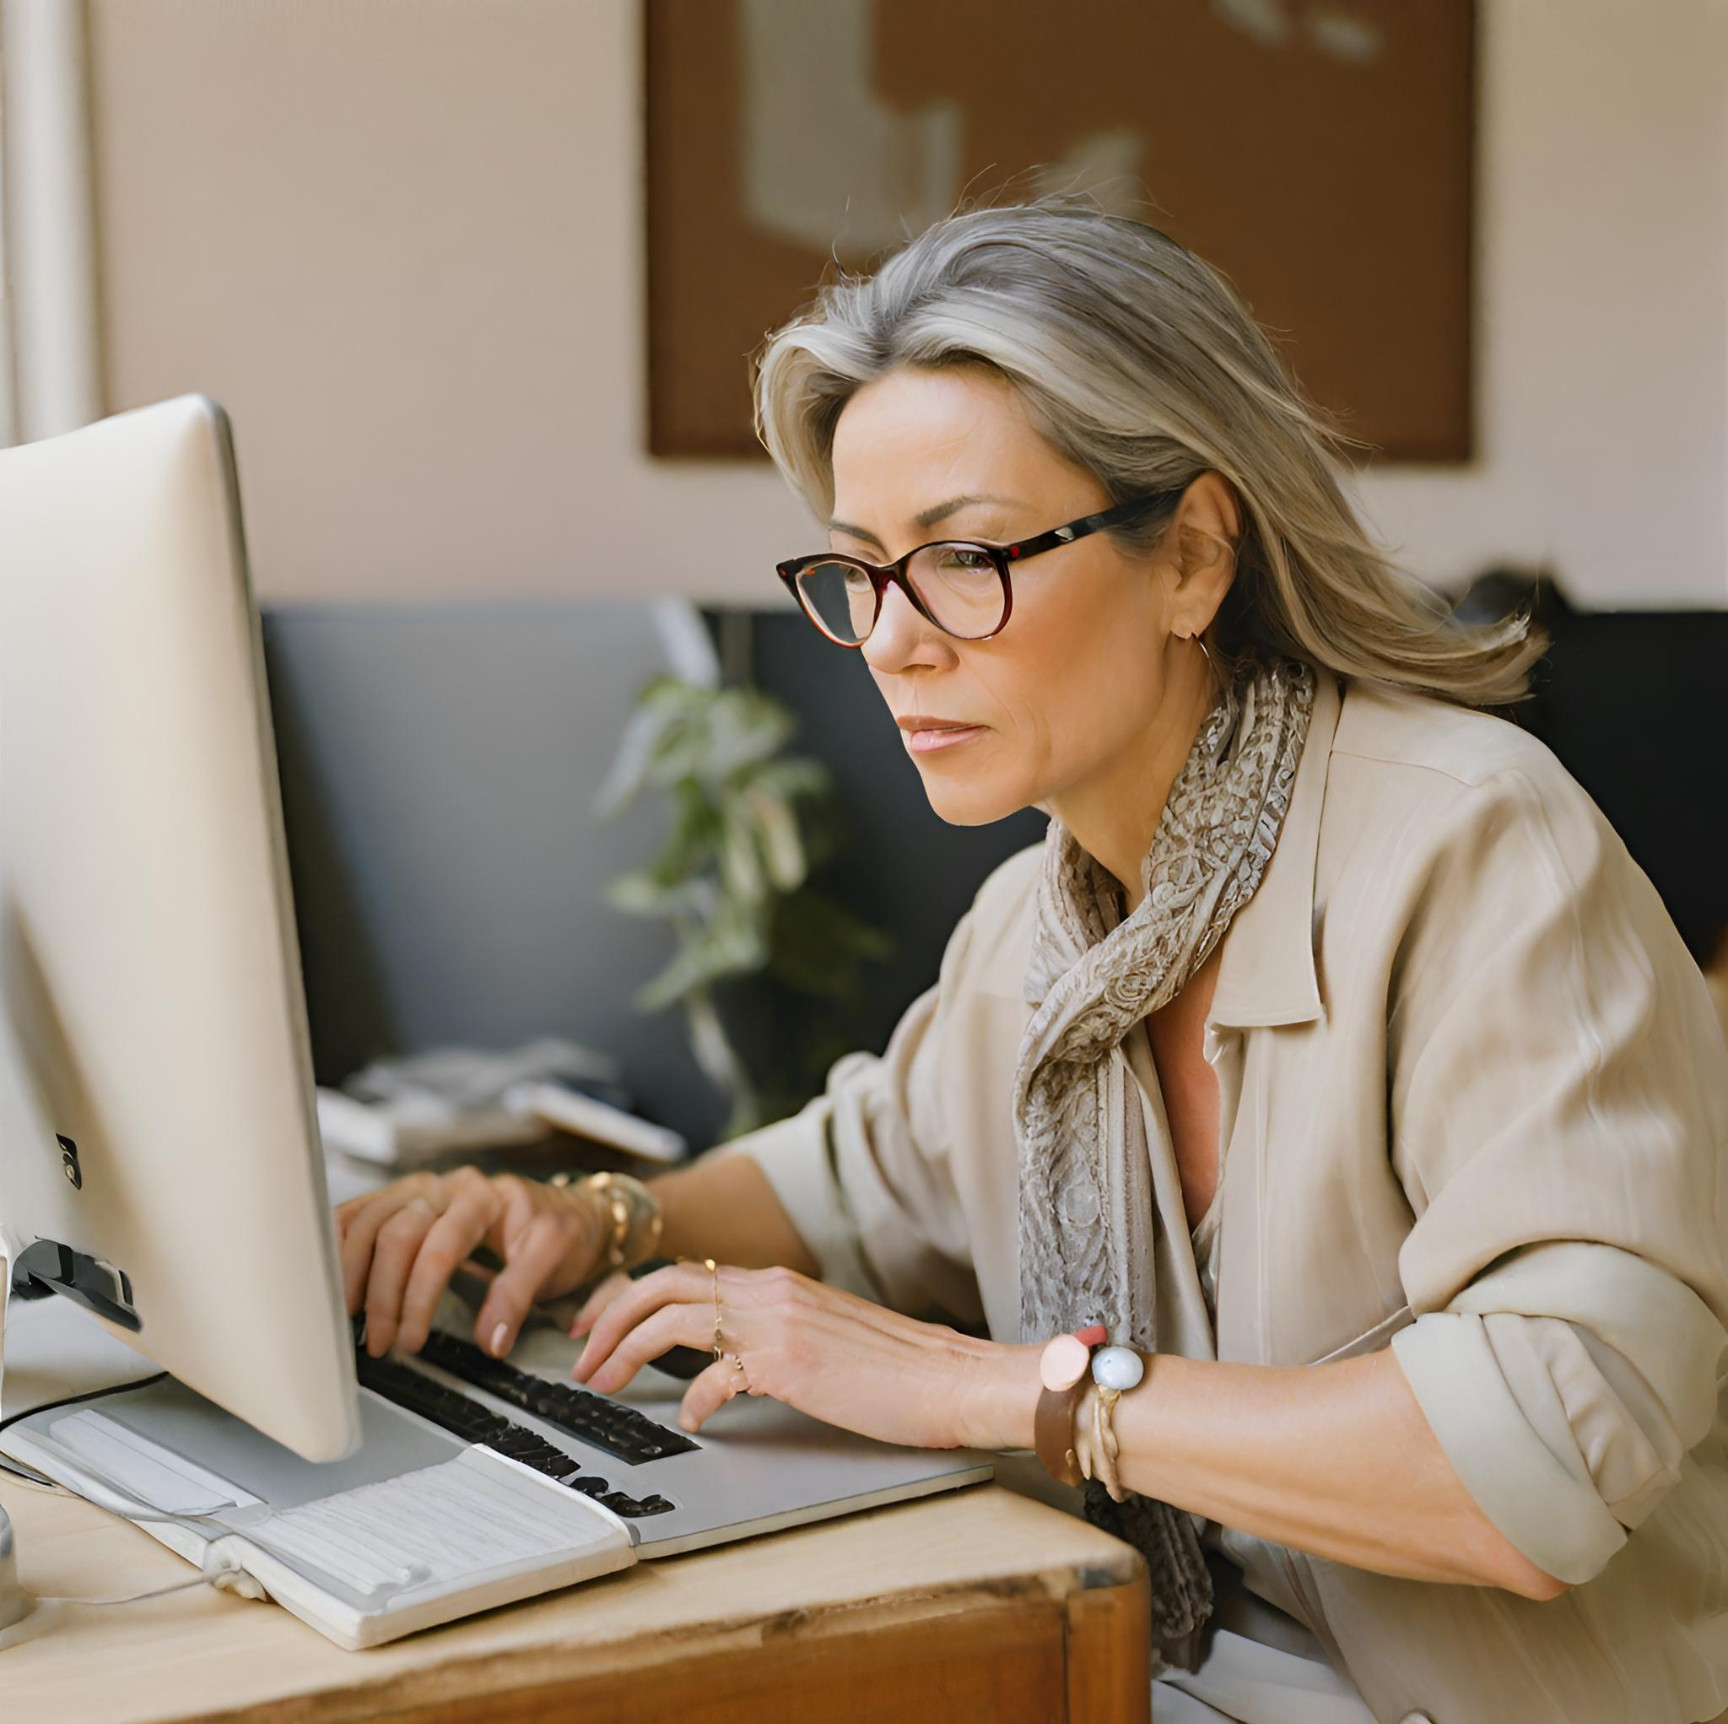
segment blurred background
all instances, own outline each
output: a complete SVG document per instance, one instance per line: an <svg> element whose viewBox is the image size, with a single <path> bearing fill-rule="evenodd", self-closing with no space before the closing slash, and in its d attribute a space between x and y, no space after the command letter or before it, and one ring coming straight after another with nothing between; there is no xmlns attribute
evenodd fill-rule
<svg viewBox="0 0 1728 1724"><path fill-rule="evenodd" d="M1312 391L1364 445L1351 482L1363 512L1413 573L1481 615L1536 598L1556 647L1521 714L1591 790L1658 885L1701 964L1718 961L1728 905L1728 2L1695 0L1096 0L1060 7L985 0L0 0L0 445L196 389L232 414L275 714L318 1077L333 1085L376 1055L564 1036L614 1055L640 1104L701 1143L739 1118L725 1059L749 1072L759 1110L793 1105L841 1046L880 1046L988 867L1039 835L1035 816L967 832L937 822L856 658L827 649L782 602L772 564L822 539L750 440L747 355L837 265L855 269L964 199L1075 189L1167 228L1230 273ZM707 697L637 725L636 795L609 821L595 811L647 683L672 674ZM726 1052L703 1043L702 1011L724 1025ZM811 965L837 939L846 962Z"/></svg>

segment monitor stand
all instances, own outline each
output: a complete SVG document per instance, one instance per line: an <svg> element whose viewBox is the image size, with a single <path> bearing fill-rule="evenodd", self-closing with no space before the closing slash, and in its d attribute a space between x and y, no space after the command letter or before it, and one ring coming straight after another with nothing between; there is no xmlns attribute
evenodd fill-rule
<svg viewBox="0 0 1728 1724"><path fill-rule="evenodd" d="M61 1291L57 1284L20 1268L33 1247L22 1245L0 1224L0 1424L55 1403L94 1394L155 1375L160 1368L118 1336L140 1332L135 1312L127 1311L112 1329L97 1318L108 1316L92 1300L45 1295Z"/></svg>
<svg viewBox="0 0 1728 1724"><path fill-rule="evenodd" d="M98 1316L136 1333L143 1327L133 1302L131 1282L124 1270L60 1242L41 1238L24 1247L12 1261L8 1287L14 1295L28 1300L58 1292Z"/></svg>

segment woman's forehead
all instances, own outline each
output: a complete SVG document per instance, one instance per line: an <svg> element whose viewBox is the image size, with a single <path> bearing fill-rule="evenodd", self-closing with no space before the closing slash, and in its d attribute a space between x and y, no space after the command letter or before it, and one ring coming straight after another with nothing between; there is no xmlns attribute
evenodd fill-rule
<svg viewBox="0 0 1728 1724"><path fill-rule="evenodd" d="M913 524L930 511L956 498L1033 501L1071 477L1069 465L1033 426L1017 393L1000 375L979 368L928 370L899 368L861 388L838 417L833 444L834 518L862 523L866 516L889 516L888 525Z"/></svg>

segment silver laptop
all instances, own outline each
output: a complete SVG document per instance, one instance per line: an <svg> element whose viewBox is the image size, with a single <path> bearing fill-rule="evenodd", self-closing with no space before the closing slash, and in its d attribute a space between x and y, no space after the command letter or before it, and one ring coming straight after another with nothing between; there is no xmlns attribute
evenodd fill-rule
<svg viewBox="0 0 1728 1724"><path fill-rule="evenodd" d="M343 1301L319 1147L272 745L226 418L213 402L191 395L0 454L0 1239L10 1268L0 1395L0 1453L133 1519L223 1583L266 1592L342 1645L361 1646L662 1555L988 1478L988 1456L893 1448L831 1429L765 1399L737 1398L692 1437L675 1425L682 1383L649 1368L621 1396L598 1396L567 1381L575 1345L553 1327L530 1330L505 1366L477 1352L455 1293L421 1359L359 1360Z"/></svg>

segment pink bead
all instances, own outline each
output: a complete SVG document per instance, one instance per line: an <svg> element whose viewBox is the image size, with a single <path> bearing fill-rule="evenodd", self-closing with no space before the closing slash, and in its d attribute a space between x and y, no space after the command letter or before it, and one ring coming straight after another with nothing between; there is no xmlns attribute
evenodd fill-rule
<svg viewBox="0 0 1728 1724"><path fill-rule="evenodd" d="M1054 1393L1069 1389L1085 1375L1090 1365L1090 1352L1087 1346L1071 1333L1055 1337L1045 1345L1040 1357L1040 1377L1044 1387Z"/></svg>
<svg viewBox="0 0 1728 1724"><path fill-rule="evenodd" d="M1076 1330L1076 1337L1084 1346L1103 1345L1107 1339L1107 1330L1103 1324L1097 1323Z"/></svg>

